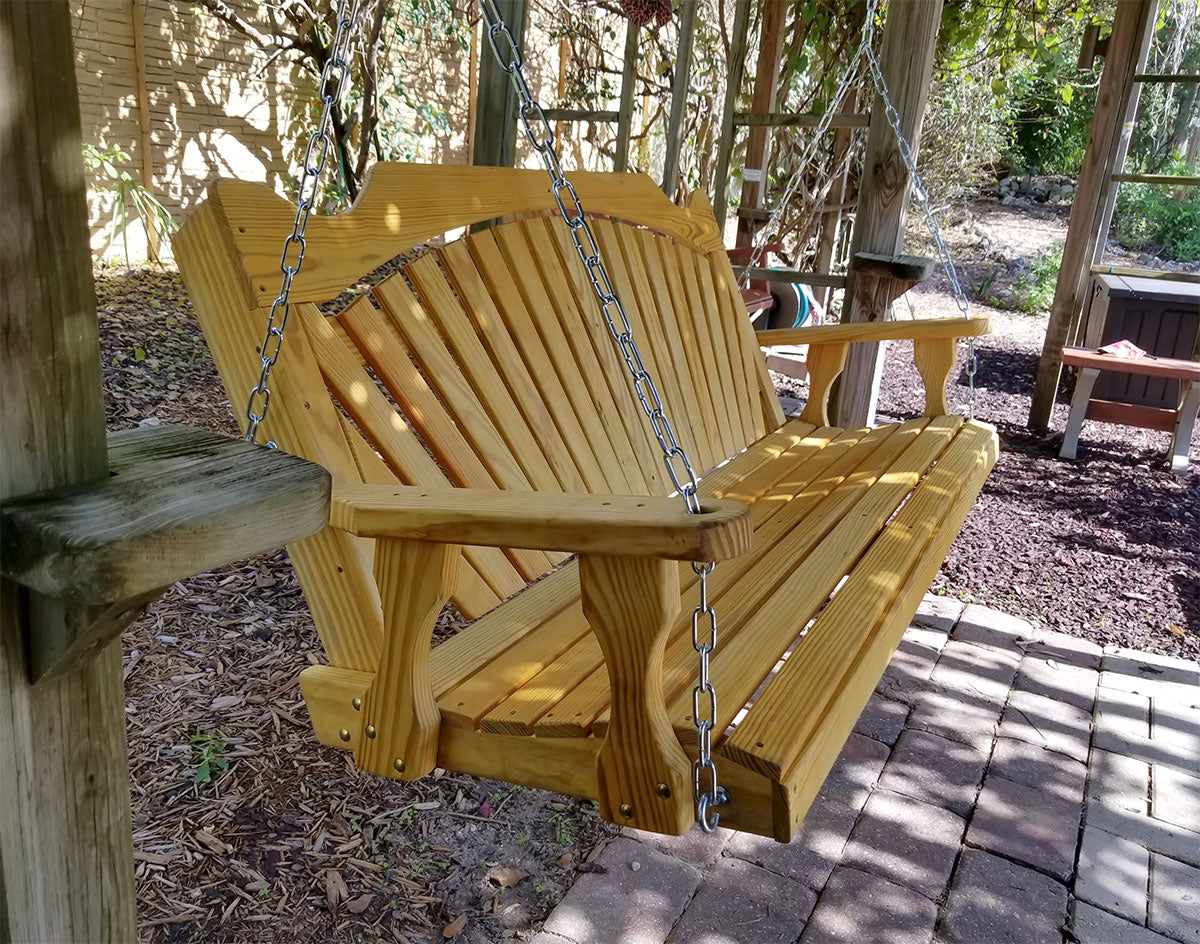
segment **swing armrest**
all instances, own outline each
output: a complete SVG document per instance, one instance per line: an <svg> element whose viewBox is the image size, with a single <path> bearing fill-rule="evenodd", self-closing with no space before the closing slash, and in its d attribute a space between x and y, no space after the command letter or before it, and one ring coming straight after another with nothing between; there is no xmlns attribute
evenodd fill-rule
<svg viewBox="0 0 1200 944"><path fill-rule="evenodd" d="M438 489L409 486L343 484L334 486L330 525L361 537L402 538L429 542L688 560L725 560L749 551L752 534L749 507L733 500L703 499L701 514L688 514L679 498L555 493L461 488Z"/></svg>
<svg viewBox="0 0 1200 944"><path fill-rule="evenodd" d="M904 339L922 340L980 336L990 333L990 319L986 317L951 318L835 324L806 327L764 330L756 332L755 336L760 346L812 344L837 344Z"/></svg>

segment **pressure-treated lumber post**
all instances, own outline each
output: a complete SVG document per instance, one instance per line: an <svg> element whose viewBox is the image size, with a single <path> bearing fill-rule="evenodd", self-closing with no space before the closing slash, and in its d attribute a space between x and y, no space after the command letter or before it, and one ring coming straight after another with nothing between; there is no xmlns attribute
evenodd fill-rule
<svg viewBox="0 0 1200 944"><path fill-rule="evenodd" d="M0 499L103 477L107 470L99 352L81 161L81 139L68 4L61 2L0 3L0 114L4 123L2 204L7 218L0 239L0 340L4 367L0 374ZM64 623L84 618L83 608L56 602L0 580L0 872L0 941L133 941L136 935L124 705L119 643L112 643L80 671L34 686L29 683L26 649L28 635L59 631Z"/></svg>
<svg viewBox="0 0 1200 944"><path fill-rule="evenodd" d="M633 20L629 20L626 33L622 79L617 126L613 171L623 172L627 169L630 140L632 131L633 103L637 75L638 47L640 36L640 27Z"/></svg>
<svg viewBox="0 0 1200 944"><path fill-rule="evenodd" d="M682 0L679 16L679 33L666 140L662 188L668 197L674 197L676 189L681 143L682 124L689 85L697 0Z"/></svg>
<svg viewBox="0 0 1200 944"><path fill-rule="evenodd" d="M515 161L518 101L509 76L498 62L491 46L486 21L481 25L482 41L477 45L480 62L472 158L474 165L512 167ZM511 32L518 49L523 48L523 35L527 7L526 0L495 0L496 8Z"/></svg>
<svg viewBox="0 0 1200 944"><path fill-rule="evenodd" d="M751 99L751 112L757 114L774 112L779 80L779 67L784 35L784 25L789 3L767 1L762 6L759 53ZM763 125L750 127L747 144L740 207L762 208L766 192L773 128ZM756 221L739 217L736 246L746 246L752 244L758 225Z"/></svg>
<svg viewBox="0 0 1200 944"><path fill-rule="evenodd" d="M1091 276L1090 266L1107 233L1103 224L1116 161L1121 148L1122 130L1135 102L1135 76L1142 48L1152 27L1158 0L1124 0L1117 4L1106 60L1099 84L1083 163L1080 171L1047 331L1038 365L1029 417L1029 427L1041 431L1049 426L1061 371L1061 352L1086 293Z"/></svg>
<svg viewBox="0 0 1200 944"><path fill-rule="evenodd" d="M902 129L915 157L919 150L920 131L929 87L943 0L892 0L888 7L880 63L893 102L900 115ZM897 255L902 246L910 181L878 93L872 99L871 121L862 169L862 180L850 253L864 252ZM837 425L851 427L872 424L880 374L882 347L877 344L862 344L851 348L838 390ZM845 295L843 321L871 321L886 316L887 305L881 312L871 303L875 297L869 280L856 279L853 265L849 271Z"/></svg>
<svg viewBox="0 0 1200 944"><path fill-rule="evenodd" d="M615 822L669 834L682 834L691 824L691 765L674 732L666 712L662 684L664 651L668 633L679 611L678 565L668 560L589 554L580 556L580 582L584 612L603 652L611 687L610 720L598 759L599 806L602 815Z"/></svg>
<svg viewBox="0 0 1200 944"><path fill-rule="evenodd" d="M745 66L745 61L751 10L751 0L736 0L734 24L731 31L726 94L724 101L713 188L713 211L718 226L724 229L728 206L729 171L734 142L735 128L734 122Z"/></svg>

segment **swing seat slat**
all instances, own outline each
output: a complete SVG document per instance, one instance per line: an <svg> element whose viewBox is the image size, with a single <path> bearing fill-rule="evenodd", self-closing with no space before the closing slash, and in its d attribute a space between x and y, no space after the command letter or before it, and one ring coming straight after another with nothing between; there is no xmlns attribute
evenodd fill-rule
<svg viewBox="0 0 1200 944"><path fill-rule="evenodd" d="M684 513L592 295L590 283L538 171L380 164L352 212L309 222L308 262L294 283L295 319L274 378L276 401L263 429L280 447L326 466L335 481L330 525L289 548L331 665L307 669L300 680L319 739L354 752L360 768L412 780L435 766L598 799L602 815L629 825L676 834L691 823L690 755L694 749L692 613L696 588L690 560L720 560L709 585L719 627L711 674L720 696L713 745L730 800L721 823L788 840L835 759L997 457L994 429L947 415L944 391L959 337L987 332L985 318L791 329L766 342L752 331L710 209L701 195L676 208L643 176L580 173L573 180L585 205L611 218L594 222L598 242L667 411L701 478L702 515ZM293 211L264 187L221 180L176 237L176 255L227 390L245 390L257 375L257 338L279 256L270 256ZM928 396L925 416L872 430L830 426L827 399L851 343L910 337ZM801 418L784 422L758 343L809 344L810 397ZM503 215L510 221L426 250L368 287L358 280L419 243ZM437 614L448 599L469 622L459 633L431 647ZM320 310L349 286L357 286L335 316Z"/></svg>

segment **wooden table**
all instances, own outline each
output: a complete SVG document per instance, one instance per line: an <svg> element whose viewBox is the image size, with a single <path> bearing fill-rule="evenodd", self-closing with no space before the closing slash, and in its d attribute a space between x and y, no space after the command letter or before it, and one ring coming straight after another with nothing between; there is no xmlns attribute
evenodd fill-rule
<svg viewBox="0 0 1200 944"><path fill-rule="evenodd" d="M1121 358L1085 348L1068 347L1063 349L1062 364L1080 368L1060 454L1060 458L1075 458L1081 429L1085 419L1173 432L1171 451L1171 471L1180 474L1186 472L1191 435L1200 405L1200 362L1162 357ZM1164 408L1092 398L1092 390L1101 371L1105 371L1179 380L1179 402L1175 409Z"/></svg>

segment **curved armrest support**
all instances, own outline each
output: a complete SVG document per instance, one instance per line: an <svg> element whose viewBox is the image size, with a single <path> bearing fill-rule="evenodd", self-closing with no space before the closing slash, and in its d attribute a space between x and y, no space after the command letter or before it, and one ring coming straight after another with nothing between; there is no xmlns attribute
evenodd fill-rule
<svg viewBox="0 0 1200 944"><path fill-rule="evenodd" d="M460 488L433 489L409 486L342 484L334 486L330 522L336 528L364 537L399 538L438 543L519 548L700 561L728 559L749 551L752 531L749 508L740 502L705 498L701 514L688 514L679 498L530 492Z"/></svg>
<svg viewBox="0 0 1200 944"><path fill-rule="evenodd" d="M935 339L980 336L990 333L990 319L983 317L958 318L865 322L767 330L756 332L756 337L761 347L781 345L853 343L903 339Z"/></svg>

